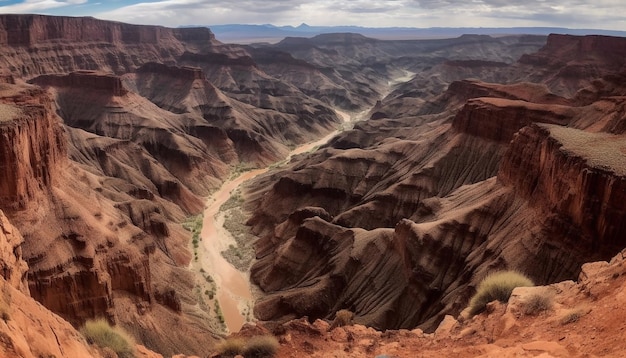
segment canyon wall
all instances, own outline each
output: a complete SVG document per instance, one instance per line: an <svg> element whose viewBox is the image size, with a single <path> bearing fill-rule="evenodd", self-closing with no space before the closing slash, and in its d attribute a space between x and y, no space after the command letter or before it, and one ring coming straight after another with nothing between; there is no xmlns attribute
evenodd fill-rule
<svg viewBox="0 0 626 358"><path fill-rule="evenodd" d="M574 129L543 125L534 125L523 129L516 136L502 163L498 177L505 184L516 188L518 195L537 206L554 232L567 233L566 237L579 249L605 258L622 249L626 244L624 237L626 208L625 204L626 182L624 169L626 164L623 153L626 140L623 135L615 135L604 133L589 133Z"/></svg>
<svg viewBox="0 0 626 358"><path fill-rule="evenodd" d="M40 15L20 15L6 14L0 16L0 42L4 47L0 66L14 74L28 79L43 74L56 74L82 70L92 70L110 72L120 74L135 70L143 64L149 62L157 62L174 64L184 52L209 51L214 47L221 45L208 28L182 28L176 29L157 26L134 25L82 17L55 17ZM229 51L229 46L224 46L220 51Z"/></svg>
<svg viewBox="0 0 626 358"><path fill-rule="evenodd" d="M0 177L0 209L23 210L51 189L54 181L67 163L66 142L61 125L54 114L53 102L42 90L35 87L20 87L7 84L3 86L1 93L0 104L2 110L0 114Z"/></svg>
<svg viewBox="0 0 626 358"><path fill-rule="evenodd" d="M60 43L93 42L136 44L153 44L174 39L184 41L203 41L210 42L216 39L208 28L182 28L176 29L157 26L135 25L96 19L89 17L53 17L41 15L5 15L0 16L0 44L11 46L22 46L27 47L40 44Z"/></svg>
<svg viewBox="0 0 626 358"><path fill-rule="evenodd" d="M122 96L129 92L123 87L121 79L117 76L104 73L98 73L94 71L80 71L76 72L73 72L67 75L45 75L39 76L29 82L43 87L47 86L60 87L83 88L89 90L94 90L103 91L113 96Z"/></svg>

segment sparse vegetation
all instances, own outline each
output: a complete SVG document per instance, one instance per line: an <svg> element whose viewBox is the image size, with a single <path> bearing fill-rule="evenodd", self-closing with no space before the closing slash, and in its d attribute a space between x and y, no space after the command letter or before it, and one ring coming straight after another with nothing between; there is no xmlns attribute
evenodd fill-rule
<svg viewBox="0 0 626 358"><path fill-rule="evenodd" d="M526 315L536 315L540 313L552 309L552 297L546 293L538 294L533 294L524 302L523 309L523 313Z"/></svg>
<svg viewBox="0 0 626 358"><path fill-rule="evenodd" d="M489 302L497 300L504 303L508 302L511 293L515 287L528 287L534 285L532 281L521 273L513 271L502 271L488 275L479 285L476 293L469 302L470 310L470 317L483 311Z"/></svg>
<svg viewBox="0 0 626 358"><path fill-rule="evenodd" d="M354 313L348 310L344 309L343 309L336 312L335 317L329 329L333 329L337 327L341 327L343 326L350 325L353 323Z"/></svg>
<svg viewBox="0 0 626 358"><path fill-rule="evenodd" d="M576 322L582 317L583 313L581 310L573 310L568 312L560 319L560 323L563 325L571 324Z"/></svg>
<svg viewBox="0 0 626 358"><path fill-rule="evenodd" d="M274 336L268 335L264 335L262 336L256 336L251 338L245 345L243 355L246 358L260 358L273 357L276 353L280 346L278 340Z"/></svg>
<svg viewBox="0 0 626 358"><path fill-rule="evenodd" d="M240 190L235 190L225 202L220 206L219 210L220 212L224 212L234 208L240 207L240 206L243 202L243 198L242 198Z"/></svg>
<svg viewBox="0 0 626 358"><path fill-rule="evenodd" d="M243 354L244 350L245 343L242 339L238 338L230 338L223 341L218 344L217 349L221 357L230 358Z"/></svg>
<svg viewBox="0 0 626 358"><path fill-rule="evenodd" d="M252 245L253 241L252 237L249 233L249 229L245 224L246 219L242 209L243 200L240 191L236 190L231 196L220 208L220 211L225 213L224 217L225 219L223 227L232 235L236 242L236 245L229 245L228 249L221 252L222 256L230 263L240 271L245 271L249 269L251 263L254 258L254 250Z"/></svg>
<svg viewBox="0 0 626 358"><path fill-rule="evenodd" d="M134 345L134 340L125 331L118 327L113 327L104 319L98 319L96 320L88 320L80 331L90 344L94 344L104 348L106 347L112 350L121 358L128 358L135 357Z"/></svg>
<svg viewBox="0 0 626 358"><path fill-rule="evenodd" d="M223 313L219 304L219 301L216 300L214 304L214 312L220 323L223 324L225 323L225 319L223 315Z"/></svg>
<svg viewBox="0 0 626 358"><path fill-rule="evenodd" d="M253 163L240 162L231 169L230 178L231 179L237 178L238 176L247 171L251 170L256 169Z"/></svg>
<svg viewBox="0 0 626 358"><path fill-rule="evenodd" d="M198 253L199 243L202 239L200 234L201 234L203 223L203 215L199 214L191 217L182 223L183 228L191 232L192 234L192 240L194 259L197 262L199 258Z"/></svg>

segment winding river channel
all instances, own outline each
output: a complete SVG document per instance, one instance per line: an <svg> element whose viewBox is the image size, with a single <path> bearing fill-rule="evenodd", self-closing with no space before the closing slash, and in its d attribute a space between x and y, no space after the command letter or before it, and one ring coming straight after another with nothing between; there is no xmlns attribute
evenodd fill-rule
<svg viewBox="0 0 626 358"><path fill-rule="evenodd" d="M245 322L244 311L252 309L253 299L250 287L249 274L239 271L222 256L221 252L227 250L230 245L236 245L234 238L224 227L224 215L220 212L220 208L243 183L255 177L268 171L269 167L245 172L238 176L228 180L214 193L207 200L203 218L200 246L198 250L200 266L204 271L210 274L216 285L216 296L223 315L226 326L230 332L237 332ZM286 161L295 155L307 152L327 142L346 126L354 120L359 120L367 112L362 112L357 115L352 115L337 110L337 114L345 121L343 127L314 142L308 143L298 147L289 153Z"/></svg>
<svg viewBox="0 0 626 358"><path fill-rule="evenodd" d="M251 313L253 302L248 272L240 272L222 256L221 252L227 250L230 245L237 245L233 237L224 227L224 214L220 212L220 208L243 183L270 170L269 167L245 172L238 176L227 180L222 187L207 199L201 234L202 239L198 248L199 268L210 274L216 285L216 297L223 315L225 324L230 332L238 332L245 322L245 312ZM283 162L287 162L292 156L308 152L317 147L324 144L341 131L350 128L356 122L364 119L370 109L360 112L351 114L337 110L335 111L343 120L343 126L317 141L305 144L294 149ZM395 85L409 80L414 74L405 70L404 75L388 82L389 90Z"/></svg>

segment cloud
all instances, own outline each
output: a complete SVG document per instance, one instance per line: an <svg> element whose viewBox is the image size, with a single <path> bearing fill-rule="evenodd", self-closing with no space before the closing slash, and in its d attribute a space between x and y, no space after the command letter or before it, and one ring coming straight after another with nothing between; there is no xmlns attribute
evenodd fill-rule
<svg viewBox="0 0 626 358"><path fill-rule="evenodd" d="M288 18L292 15L295 22L298 17L299 6L308 2L304 0L243 1L221 0L214 1L198 0L166 0L154 2L145 2L127 6L95 15L101 18L138 23L156 23L174 26L189 24L246 23L267 23L279 21L283 18Z"/></svg>
<svg viewBox="0 0 626 358"><path fill-rule="evenodd" d="M0 12L5 13L40 13L48 9L52 9L62 7L78 5L87 3L89 0L68 0L64 1L50 0L25 0L24 2L4 6L0 6Z"/></svg>
<svg viewBox="0 0 626 358"><path fill-rule="evenodd" d="M79 12L77 4L87 4L87 0L27 0L16 4L0 7L0 12L41 12L51 8L48 13L71 15L88 15L100 18L142 24L157 24L169 26L192 25L212 25L233 23L295 25L305 22L311 25L355 25L376 27L393 26L426 27L502 27L525 26L556 26L580 28L626 29L626 3L622 0L501 0L319 0L313 1L295 0L112 0L104 2L99 6L84 6Z"/></svg>

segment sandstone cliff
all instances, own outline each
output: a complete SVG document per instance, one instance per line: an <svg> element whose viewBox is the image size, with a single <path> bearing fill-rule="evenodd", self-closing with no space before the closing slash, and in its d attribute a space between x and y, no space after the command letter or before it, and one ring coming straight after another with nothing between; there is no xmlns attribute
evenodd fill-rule
<svg viewBox="0 0 626 358"><path fill-rule="evenodd" d="M29 85L4 85L2 100L6 116L1 128L4 136L3 163L8 169L4 173L11 177L2 182L6 187L1 206L25 238L23 245L9 251L18 256L22 253L28 264L28 293L46 307L77 326L89 318L104 316L121 324L135 324L140 320L152 321L157 314L161 319L148 334L139 328L135 333L161 352L197 352L203 349L199 343L193 344L194 337L210 335L212 328L208 326L182 331L166 340L154 338L161 335L160 325L166 326L170 320L194 321L188 316L180 316L182 311L191 312L202 317L202 312L196 312L191 294L180 294L185 303L175 311L161 306L166 303L159 294L166 291L187 292L193 287L193 277L175 266L189 261L184 232L171 221L183 215L180 208L170 202L157 199L150 191L128 184L124 192L124 182L67 159L67 135L62 131L50 97L45 91ZM25 272L14 272L24 267L15 263L15 267L5 266L5 279L13 282L25 278ZM111 97L111 92L102 87L97 79L86 84L95 84L98 92ZM76 144L71 144L69 152L73 157ZM105 76L105 83L119 84ZM129 310L136 310L137 316L127 314ZM73 130L68 128L70 138L74 136ZM171 275L179 276L172 282Z"/></svg>
<svg viewBox="0 0 626 358"><path fill-rule="evenodd" d="M4 209L22 210L45 194L52 186L55 178L66 163L66 145L61 126L53 114L53 104L49 97L45 95L42 90L32 87L3 84L0 93L2 110L0 114L0 166L1 170L0 179L0 207Z"/></svg>
<svg viewBox="0 0 626 358"><path fill-rule="evenodd" d="M219 43L207 28L189 28L173 29L156 26L146 26L118 23L89 18L54 17L39 15L1 15L0 20L0 42L5 46L1 66L18 75L28 77L49 73L65 73L78 70L97 70L118 73L132 71L147 61L174 62L187 49L206 50ZM143 56L131 56L140 52ZM29 52L30 47L38 50Z"/></svg>
<svg viewBox="0 0 626 358"><path fill-rule="evenodd" d="M556 93L571 96L582 88L591 84L593 80L622 70L623 63L622 58L626 50L626 39L618 37L602 36L578 36L551 34L548 38L547 45L535 54L526 54L520 58L520 64L536 67L544 67L549 70L540 75L542 80ZM533 74L529 76L536 82L539 78L539 74Z"/></svg>
<svg viewBox="0 0 626 358"><path fill-rule="evenodd" d="M626 161L622 153L626 140L624 136L601 133L589 133L578 130L553 126L542 125L527 127L518 133L504 159L498 177L506 185L515 187L519 196L536 205L550 228L556 232L567 233L562 239L575 243L578 250L599 253L605 258L624 247L623 233L625 228L623 218L624 209L625 175Z"/></svg>

